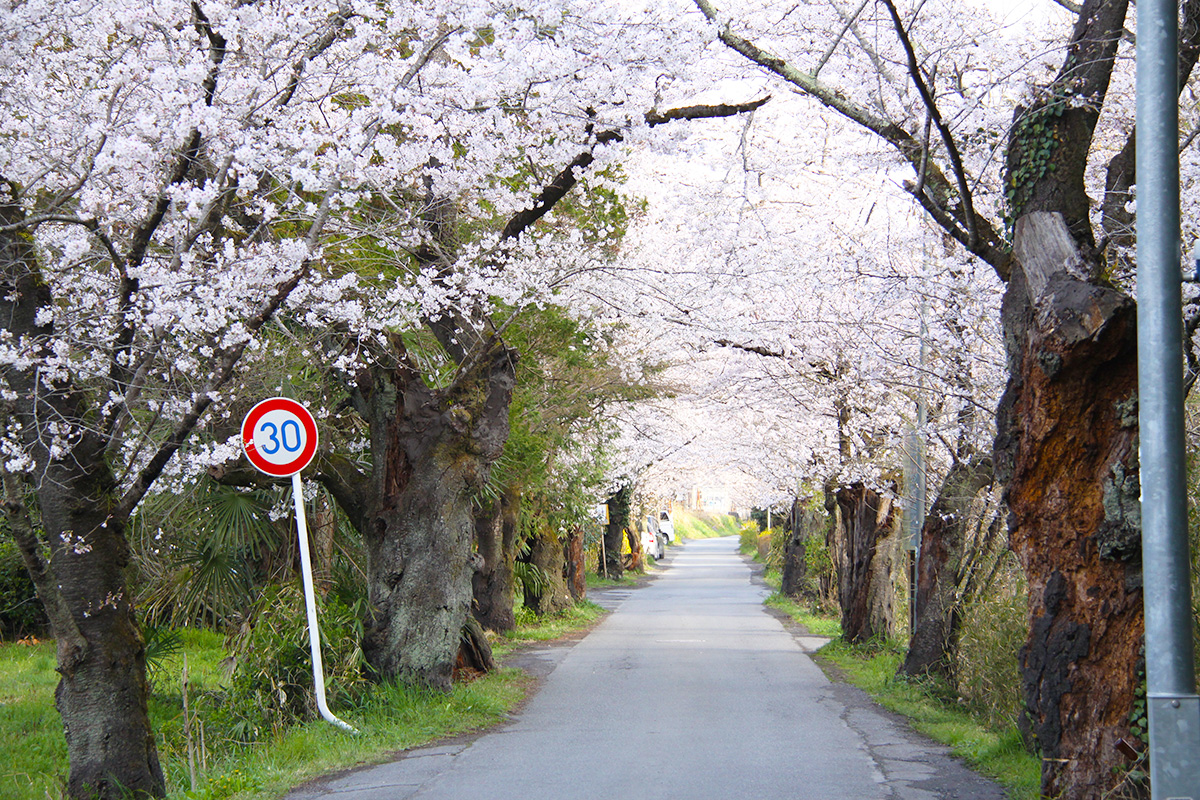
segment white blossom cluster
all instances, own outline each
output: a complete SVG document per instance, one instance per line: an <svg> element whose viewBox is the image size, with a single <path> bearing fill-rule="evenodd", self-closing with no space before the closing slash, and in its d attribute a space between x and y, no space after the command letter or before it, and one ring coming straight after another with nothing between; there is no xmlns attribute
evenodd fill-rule
<svg viewBox="0 0 1200 800"><path fill-rule="evenodd" d="M362 349L353 340L408 329L455 306L481 313L543 301L570 274L589 269L589 257L568 225L549 224L544 233L501 245L494 236L511 213L530 206L539 189L604 131L615 130L631 143L650 136L643 116L682 75L709 35L698 19L677 26L683 6L673 2L620 10L589 0L550 0L522 5L455 0L399 4L325 0L299 2L33 0L0 8L0 99L0 172L18 203L54 303L38 312L43 334L25 339L0 331L0 369L38 370L46 386L69 384L95 391L99 428L116 437L110 449L123 480L132 480L174 426L211 399L197 431L227 427L226 417L246 399L220 391L220 369L245 349L241 372L273 368L295 328L336 332L346 344L319 353L347 374L361 364ZM411 253L426 240L426 214L439 201L457 206L462 222L484 232L458 245L447 270L413 270ZM230 438L195 434L168 474L187 475L235 455ZM31 466L15 429L1 444L9 471ZM277 313L284 322L261 325L255 317L298 274L300 279ZM67 457L79 433L45 427L52 459ZM599 148L595 168L610 164L619 147Z"/></svg>

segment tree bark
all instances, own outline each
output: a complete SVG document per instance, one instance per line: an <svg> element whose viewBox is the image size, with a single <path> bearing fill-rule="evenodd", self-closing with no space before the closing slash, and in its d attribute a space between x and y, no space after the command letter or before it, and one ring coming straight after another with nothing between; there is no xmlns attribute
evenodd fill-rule
<svg viewBox="0 0 1200 800"><path fill-rule="evenodd" d="M474 528L471 494L485 483L491 465L500 454L508 433L508 410L515 381L515 354L495 339L450 388L438 390L427 387L418 371L408 364L400 337L391 337L391 354L382 354L371 368L360 371L354 402L370 425L372 453L375 457L364 513L369 607L363 646L365 659L377 676L449 690L461 632L471 603L473 566L471 547Z"/></svg>
<svg viewBox="0 0 1200 800"><path fill-rule="evenodd" d="M1129 736L1129 721L1140 681L1137 675L1143 636L1137 443L1136 306L1130 297L1104 285L1105 264L1094 243L1083 176L1127 11L1127 0L1085 0L1060 72L1031 108L1017 111L1008 151L1006 177L1012 199L1015 267L1005 294L1002 315L1010 378L998 411L995 457L998 478L1006 483L1010 543L1025 570L1029 585L1030 635L1019 656L1026 709L1022 727L1035 740L1043 755L1042 792L1049 796L1100 797L1118 782L1126 761L1115 745Z"/></svg>
<svg viewBox="0 0 1200 800"><path fill-rule="evenodd" d="M555 532L541 522L527 544L529 549L528 563L537 570L541 578L534 587L527 583L524 589L524 604L539 616L561 612L572 605L572 601L564 579L565 563L563 546Z"/></svg>
<svg viewBox="0 0 1200 800"><path fill-rule="evenodd" d="M520 493L512 488L501 493L499 497L484 505L475 515L475 539L480 563L473 576L473 615L483 627L499 633L515 628L514 599L515 587L513 569L515 558L517 516L520 504Z"/></svg>
<svg viewBox="0 0 1200 800"><path fill-rule="evenodd" d="M467 615L462 628L460 644L455 663L455 678L477 677L483 674L494 671L497 667L490 644L480 623L472 615Z"/></svg>
<svg viewBox="0 0 1200 800"><path fill-rule="evenodd" d="M565 547L566 573L565 577L567 588L573 600L577 602L586 599L586 582L584 556L584 537L582 527L573 527L568 534Z"/></svg>
<svg viewBox="0 0 1200 800"><path fill-rule="evenodd" d="M633 525L624 529L625 542L629 545L629 563L625 565L628 570L639 573L645 573L644 555L641 544L640 535Z"/></svg>
<svg viewBox="0 0 1200 800"><path fill-rule="evenodd" d="M1023 272L1012 280L1004 308L1006 331L1027 331L1013 358L1012 378L1000 407L996 449L999 478L1006 481L1010 542L1028 576L1031 631L1019 657L1026 709L1022 728L1035 740L1043 755L1042 791L1049 796L1101 796L1115 784L1113 770L1125 766L1116 742L1129 737L1130 714L1140 682L1137 676L1143 639L1137 439L1136 306L1127 296L1056 272L1041 294L1031 302ZM1019 228L1017 245L1027 233Z"/></svg>
<svg viewBox="0 0 1200 800"><path fill-rule="evenodd" d="M893 504L890 497L882 496L860 483L838 490L836 498L844 531L845 546L839 577L839 600L842 610L843 639L850 643L862 643L875 639L885 639L893 633L894 599L890 580L895 559L894 548Z"/></svg>
<svg viewBox="0 0 1200 800"><path fill-rule="evenodd" d="M25 452L33 459L39 526L48 540L51 560L46 564L27 509L14 486L15 479L6 475L5 508L26 564L48 614L57 643L57 670L61 676L54 699L62 717L70 765L66 793L72 798L164 797L165 784L148 715L148 685L145 675L145 651L125 577L130 555L125 533L126 516L117 512L118 488L105 454L106 438L86 421L95 417L86 396L68 381L40 373L36 364L46 358L53 329L49 323L38 323L38 310L54 305L49 288L41 276L30 236L23 233L0 233L0 311L15 342L25 340L31 366L8 366L2 373L8 388L16 394L9 409L10 420L19 426ZM65 452L52 452L54 435L40 421L55 420L72 434L59 444ZM0 223L18 222L19 210L6 203L0 206Z"/></svg>
<svg viewBox="0 0 1200 800"><path fill-rule="evenodd" d="M976 562L969 554L966 528L971 520L971 506L978 494L992 485L994 479L991 458L977 457L952 463L926 519L921 534L914 615L916 621L905 660L897 673L915 677L929 674L953 683L962 608L967 599L965 595L966 584L970 578L969 565Z"/></svg>
<svg viewBox="0 0 1200 800"><path fill-rule="evenodd" d="M617 580L622 577L624 570L622 554L625 528L629 525L633 486L626 483L607 499L608 521L604 534L604 545L602 549L602 561L598 573L612 580Z"/></svg>
<svg viewBox="0 0 1200 800"><path fill-rule="evenodd" d="M806 547L809 530L804 517L805 511L799 499L794 499L789 517L789 537L784 547L780 592L786 596L796 598L803 593L807 577Z"/></svg>

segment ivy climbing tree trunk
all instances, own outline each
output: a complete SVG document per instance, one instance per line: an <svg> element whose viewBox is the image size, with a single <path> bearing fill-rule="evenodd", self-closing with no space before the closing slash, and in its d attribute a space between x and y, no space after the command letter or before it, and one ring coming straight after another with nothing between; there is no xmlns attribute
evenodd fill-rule
<svg viewBox="0 0 1200 800"><path fill-rule="evenodd" d="M1127 14L1126 0L1089 0L1083 4L1062 69L1035 105L1017 111L1006 160L1016 262L1001 311L1011 377L998 413L997 474L1006 485L1010 541L1029 579L1030 635L1019 656L1026 709L1023 724L1043 755L1042 792L1049 796L1098 797L1111 789L1127 761L1116 744L1129 735L1130 714L1140 682L1137 676L1143 635L1138 467L1135 304L1130 297L1103 284L1105 255L1096 249L1083 174Z"/></svg>

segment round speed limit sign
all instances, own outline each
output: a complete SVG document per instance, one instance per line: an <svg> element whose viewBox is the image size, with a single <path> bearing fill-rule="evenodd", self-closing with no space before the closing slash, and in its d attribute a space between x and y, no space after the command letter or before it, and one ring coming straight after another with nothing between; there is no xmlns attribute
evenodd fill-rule
<svg viewBox="0 0 1200 800"><path fill-rule="evenodd" d="M298 473L310 463L316 452L318 438L315 420L303 405L289 398L276 397L258 402L246 416L242 425L243 448L252 465L264 473L277 477L286 477Z"/></svg>

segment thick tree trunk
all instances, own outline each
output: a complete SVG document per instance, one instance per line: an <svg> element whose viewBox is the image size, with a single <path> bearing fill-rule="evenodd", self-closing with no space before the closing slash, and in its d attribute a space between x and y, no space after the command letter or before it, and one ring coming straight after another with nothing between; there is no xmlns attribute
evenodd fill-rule
<svg viewBox="0 0 1200 800"><path fill-rule="evenodd" d="M633 485L625 484L607 499L608 521L604 534L603 546L601 550L602 561L598 573L609 579L616 580L622 577L624 570L622 554L625 527L629 527Z"/></svg>
<svg viewBox="0 0 1200 800"><path fill-rule="evenodd" d="M641 543L640 533L631 526L624 529L625 541L629 548L629 562L625 565L628 570L639 573L645 573L644 555Z"/></svg>
<svg viewBox="0 0 1200 800"><path fill-rule="evenodd" d="M541 579L533 586L527 583L524 590L524 604L539 616L561 612L572 605L572 600L564 579L565 567L564 549L555 532L545 525L539 525L537 530L528 543L529 552L528 563L537 570Z"/></svg>
<svg viewBox="0 0 1200 800"><path fill-rule="evenodd" d="M475 539L480 562L473 576L473 614L483 627L499 633L515 628L514 602L515 587L513 569L515 557L517 518L521 494L515 490L508 490L479 510L475 516Z"/></svg>
<svg viewBox="0 0 1200 800"><path fill-rule="evenodd" d="M396 337L391 342L394 353L360 374L356 402L370 426L375 462L366 499L364 534L367 547L368 612L363 645L365 659L377 676L448 689L472 595L474 517L471 494L485 482L492 463L500 454L508 433L508 409L514 384L515 354L495 340L449 390L431 390L404 358L403 343Z"/></svg>
<svg viewBox="0 0 1200 800"><path fill-rule="evenodd" d="M933 675L952 682L954 677L962 607L965 601L965 585L970 578L967 565L973 561L967 551L968 544L966 528L971 519L971 507L978 494L993 484L992 461L987 458L977 457L953 463L927 516L922 531L918 566L914 629L905 660L897 672L911 676Z"/></svg>
<svg viewBox="0 0 1200 800"><path fill-rule="evenodd" d="M1126 761L1115 745L1129 735L1130 714L1140 682L1137 676L1143 639L1138 465L1135 303L1122 294L1056 272L1032 303L1024 270L1017 271L1005 298L1006 331L1027 332L1011 354L1012 378L1000 406L996 447L998 476L1007 482L1010 542L1028 576L1031 631L1020 657L1026 709L1023 725L1044 757L1042 791L1049 796L1099 797L1111 788ZM1018 249L1028 232L1018 229Z"/></svg>
<svg viewBox="0 0 1200 800"><path fill-rule="evenodd" d="M799 499L794 499L789 517L789 537L784 546L780 593L790 597L799 597L803 590L807 577L806 545L809 532L803 517L804 509Z"/></svg>
<svg viewBox="0 0 1200 800"><path fill-rule="evenodd" d="M582 528L574 527L569 531L565 545L566 572L565 577L567 589L574 601L581 601L586 599L586 582L584 556L584 537Z"/></svg>
<svg viewBox="0 0 1200 800"><path fill-rule="evenodd" d="M35 362L46 355L52 328L38 320L38 310L54 305L47 286L38 273L36 256L26 234L0 234L0 313L14 342L23 339L34 366L5 368L3 378L15 395L11 420L20 427L25 452L33 459L39 526L48 540L51 556L47 565L15 477L5 475L5 511L52 626L57 645L57 669L62 677L56 691L56 706L62 716L70 766L66 794L75 800L165 796L165 785L149 720L144 646L124 576L130 559L123 515L115 512L117 486L105 453L105 437L86 422L94 417L86 397L69 384L39 373ZM45 427L45 420L54 420L66 430L60 456L50 452L57 435ZM0 204L0 223L14 223L12 207Z"/></svg>
<svg viewBox="0 0 1200 800"><path fill-rule="evenodd" d="M808 544L816 537L824 538L829 525L830 516L807 507L801 500L795 499L789 521L790 535L784 549L781 579L781 592L790 597L821 601L820 575L810 574L808 564ZM821 542L817 539L818 548Z"/></svg>
<svg viewBox="0 0 1200 800"><path fill-rule="evenodd" d="M851 643L862 643L874 639L885 639L893 633L894 601L891 579L895 558L895 541L893 521L893 504L890 497L882 496L860 483L838 490L836 497L844 532L845 548L839 576L839 600L842 610L843 639Z"/></svg>
<svg viewBox="0 0 1200 800"><path fill-rule="evenodd" d="M1129 734L1129 720L1140 681L1137 676L1143 637L1138 466L1135 304L1130 297L1103 285L1109 259L1096 251L1084 174L1126 18L1128 0L1084 0L1060 72L1029 108L1016 111L1006 159L1016 265L1005 295L1002 316L1010 379L998 411L995 454L998 479L1006 483L1010 542L1025 570L1029 586L1030 635L1019 656L1026 704L1025 728L1043 752L1042 791L1048 796L1099 797L1109 794L1127 763L1115 745ZM1132 176L1118 153L1109 169L1110 208ZM1122 220L1107 216L1120 239Z"/></svg>

